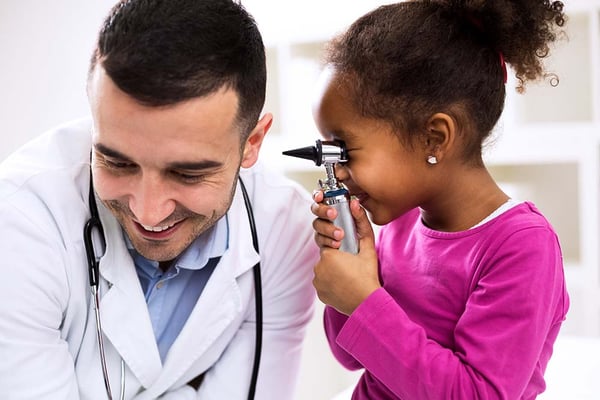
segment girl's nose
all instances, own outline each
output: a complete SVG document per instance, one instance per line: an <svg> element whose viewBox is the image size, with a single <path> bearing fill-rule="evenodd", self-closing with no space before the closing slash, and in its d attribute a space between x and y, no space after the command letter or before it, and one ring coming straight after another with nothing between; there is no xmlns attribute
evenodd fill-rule
<svg viewBox="0 0 600 400"><path fill-rule="evenodd" d="M335 169L335 173L336 177L339 181L343 181L349 179L349 173L347 168L346 168L344 163L336 163L334 167Z"/></svg>

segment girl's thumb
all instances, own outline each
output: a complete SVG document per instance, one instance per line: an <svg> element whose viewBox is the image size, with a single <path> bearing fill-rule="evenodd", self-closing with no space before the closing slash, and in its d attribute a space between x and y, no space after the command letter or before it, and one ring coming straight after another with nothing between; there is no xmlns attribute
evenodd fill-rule
<svg viewBox="0 0 600 400"><path fill-rule="evenodd" d="M369 220L365 210L360 205L359 201L353 198L351 201L350 207L352 215L355 221L357 233L362 247L364 242L370 242L370 244L374 245L374 234L372 226L370 220Z"/></svg>

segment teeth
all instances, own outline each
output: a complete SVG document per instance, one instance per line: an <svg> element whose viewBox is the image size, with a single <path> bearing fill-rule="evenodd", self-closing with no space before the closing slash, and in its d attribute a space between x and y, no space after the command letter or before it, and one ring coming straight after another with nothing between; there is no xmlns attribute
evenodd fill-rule
<svg viewBox="0 0 600 400"><path fill-rule="evenodd" d="M154 226L148 226L141 224L140 224L146 231L157 232L161 232L166 230L174 226L174 224L167 226L158 226L152 227Z"/></svg>

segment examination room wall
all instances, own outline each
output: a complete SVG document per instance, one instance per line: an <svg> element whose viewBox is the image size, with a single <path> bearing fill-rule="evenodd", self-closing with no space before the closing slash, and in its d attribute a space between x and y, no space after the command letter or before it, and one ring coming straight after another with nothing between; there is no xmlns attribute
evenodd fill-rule
<svg viewBox="0 0 600 400"><path fill-rule="evenodd" d="M600 398L600 298L600 0L566 0L569 17L569 40L561 43L549 65L560 77L560 86L533 85L524 96L516 96L513 79L509 80L507 105L494 142L487 150L486 159L492 173L508 193L516 197L533 200L548 217L560 235L564 253L566 275L572 302L571 311L557 342L556 351L548 370L548 392L539 398L547 400L579 400ZM0 161L28 140L59 123L89 115L85 89L88 64L99 25L115 0L1 0L0 8ZM281 170L311 190L324 172L309 162L282 157L281 150L313 144L317 136L310 112L312 90L320 69L320 59L325 41L367 10L388 2L369 0L351 2L342 0L267 1L263 0L242 0L256 18L265 40L269 73L266 110L274 113L274 124L266 140L261 157L263 161ZM322 330L322 304L317 300L315 315L308 328L297 400L326 400L353 384L359 373L347 371L337 364L329 352Z"/></svg>

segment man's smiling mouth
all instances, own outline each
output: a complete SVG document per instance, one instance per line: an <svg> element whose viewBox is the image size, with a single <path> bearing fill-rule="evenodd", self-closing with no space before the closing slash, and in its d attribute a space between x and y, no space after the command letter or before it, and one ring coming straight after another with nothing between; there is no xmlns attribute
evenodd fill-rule
<svg viewBox="0 0 600 400"><path fill-rule="evenodd" d="M174 223L170 225L160 226L147 226L142 224L138 224L145 230L149 232L161 232L169 229L173 227L176 223Z"/></svg>

